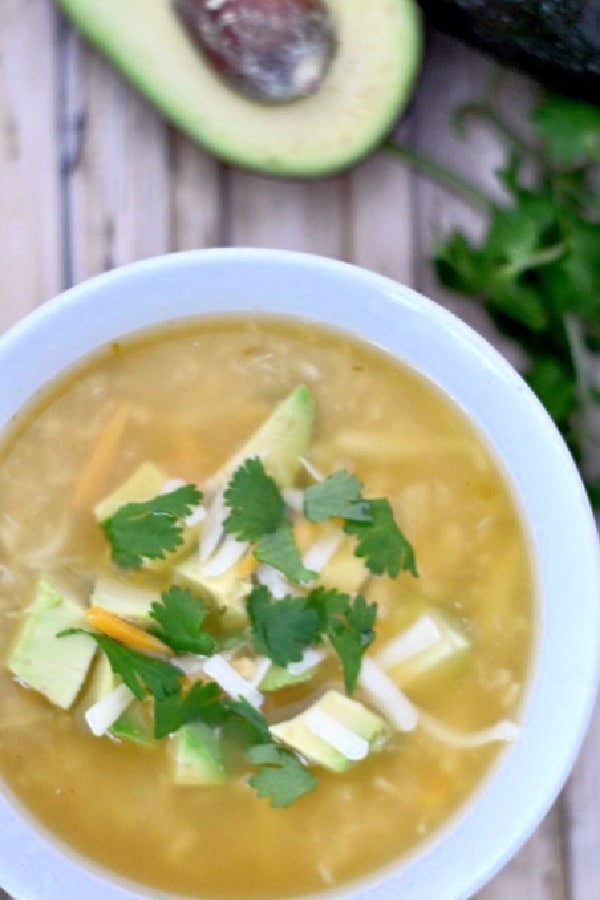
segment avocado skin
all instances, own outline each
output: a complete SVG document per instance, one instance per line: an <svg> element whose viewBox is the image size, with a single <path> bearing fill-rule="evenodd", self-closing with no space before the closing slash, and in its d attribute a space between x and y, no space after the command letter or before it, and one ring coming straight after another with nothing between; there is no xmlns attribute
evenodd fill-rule
<svg viewBox="0 0 600 900"><path fill-rule="evenodd" d="M558 92L591 102L600 103L600 0L419 0L430 24L486 52L502 62L526 72Z"/></svg>

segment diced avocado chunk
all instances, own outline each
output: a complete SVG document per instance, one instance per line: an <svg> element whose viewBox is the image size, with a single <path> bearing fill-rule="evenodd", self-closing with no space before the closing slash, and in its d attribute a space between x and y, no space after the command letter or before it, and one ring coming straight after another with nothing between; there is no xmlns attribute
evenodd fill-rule
<svg viewBox="0 0 600 900"><path fill-rule="evenodd" d="M417 620L404 632L383 648L377 656L394 680L402 687L424 683L426 679L446 673L452 668L458 668L468 660L472 651L472 641L459 620L448 612L430 605ZM428 645L394 663L394 644L401 647L402 635L416 627L427 628L431 631L432 637Z"/></svg>
<svg viewBox="0 0 600 900"><path fill-rule="evenodd" d="M204 723L188 723L178 730L174 736L172 749L174 764L174 771L173 778L175 783L181 785L206 785L219 784L227 779L227 772L223 756L220 735Z"/></svg>
<svg viewBox="0 0 600 900"><path fill-rule="evenodd" d="M326 654L324 650L316 648L309 648L304 651L302 660L298 663L291 663L286 667L281 667L272 662L259 685L260 691L275 691L305 682L312 678Z"/></svg>
<svg viewBox="0 0 600 900"><path fill-rule="evenodd" d="M95 641L85 635L79 634L58 638L58 634L67 629L85 626L84 610L77 600L46 577L41 577L37 583L33 600L25 612L25 619L7 661L8 668L21 682L42 694L52 703L65 710L70 708L84 683L96 649Z"/></svg>
<svg viewBox="0 0 600 900"><path fill-rule="evenodd" d="M307 725L307 715L312 710L318 710L326 714L354 734L362 738L368 743L370 752L381 749L389 734L389 728L384 720L361 703L331 689L313 705L294 718L271 726L271 732L275 738L281 741L313 763L337 772L342 772L352 767L355 763L314 733Z"/></svg>
<svg viewBox="0 0 600 900"><path fill-rule="evenodd" d="M305 682L311 679L314 673L314 668L309 669L301 674L293 674L286 669L272 663L259 685L259 690L265 692L271 692Z"/></svg>
<svg viewBox="0 0 600 900"><path fill-rule="evenodd" d="M116 513L120 507L129 503L148 501L159 495L169 480L164 472L151 462L145 461L112 493L97 504L94 508L94 515L99 522L103 522L108 518ZM168 554L166 559L144 560L144 568L159 572L166 568L170 568L177 560L186 556L198 541L202 528L202 521L192 525L183 527L181 534L182 542L174 552Z"/></svg>
<svg viewBox="0 0 600 900"><path fill-rule="evenodd" d="M345 536L339 547L320 572L319 583L328 589L336 589L345 593L354 594L359 592L370 574L363 559L356 556L354 552L356 545L356 540L349 536Z"/></svg>
<svg viewBox="0 0 600 900"><path fill-rule="evenodd" d="M238 578L233 568L218 576L205 576L202 571L204 564L199 561L197 557L191 557L176 566L173 573L176 581L196 592L215 609L221 610L223 614L221 624L228 630L243 628L247 623L247 612L245 598L250 590L250 584Z"/></svg>
<svg viewBox="0 0 600 900"><path fill-rule="evenodd" d="M98 576L90 600L90 605L101 607L119 616L139 624L145 624L151 622L150 611L153 602L159 602L161 598L160 590L147 587L141 587L129 583L121 579L104 576Z"/></svg>
<svg viewBox="0 0 600 900"><path fill-rule="evenodd" d="M122 506L128 503L146 501L158 495L168 479L164 472L152 463L147 461L141 464L117 489L98 503L94 508L94 515L99 522L103 522L112 515Z"/></svg>
<svg viewBox="0 0 600 900"><path fill-rule="evenodd" d="M127 740L141 745L148 746L154 742L153 727L151 712L147 701L134 700L108 730L111 735L122 740ZM101 653L94 668L91 683L90 695L92 704L100 700L114 690L121 682L120 678L114 674L105 655Z"/></svg>
<svg viewBox="0 0 600 900"><path fill-rule="evenodd" d="M134 700L125 712L121 715L109 730L114 737L122 740L126 740L144 746L149 746L154 743L154 737L150 711L147 701Z"/></svg>
<svg viewBox="0 0 600 900"><path fill-rule="evenodd" d="M224 466L215 476L216 483L224 485L244 461L251 457L260 457L266 469L281 488L288 487L293 484L300 467L299 457L305 453L311 440L315 412L312 394L305 385L299 385L278 404L266 420L241 448Z"/></svg>

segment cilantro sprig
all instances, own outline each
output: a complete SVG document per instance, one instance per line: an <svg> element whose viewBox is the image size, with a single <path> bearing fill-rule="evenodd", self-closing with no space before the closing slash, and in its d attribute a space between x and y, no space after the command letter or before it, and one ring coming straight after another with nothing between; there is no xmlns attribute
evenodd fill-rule
<svg viewBox="0 0 600 900"><path fill-rule="evenodd" d="M148 692L159 702L179 694L184 673L175 665L167 661L153 657L132 649L105 635L82 629L69 629L60 633L58 637L67 637L74 634L85 634L94 640L105 654L114 674L118 676L138 700L143 700Z"/></svg>
<svg viewBox="0 0 600 900"><path fill-rule="evenodd" d="M481 302L499 332L519 346L524 377L548 411L569 446L584 478L592 504L600 510L600 379L597 372L600 349L600 108L552 94L546 94L518 129L507 123L491 101L470 103L455 111L455 121L461 126L476 116L495 128L505 146L505 161L496 174L505 199L497 202L463 177L397 143L388 142L389 150L417 169L455 192L486 215L486 226L482 239L474 241L458 228L434 245L433 262L438 279L446 287Z"/></svg>
<svg viewBox="0 0 600 900"><path fill-rule="evenodd" d="M378 609L375 603L369 604L360 594L354 597L335 590L316 587L305 596L287 596L276 601L266 586L255 586L248 598L248 611L254 646L257 652L268 657L277 665L284 667L290 663L300 661L305 650L327 638L338 657L343 670L345 687L348 694L352 694L356 686L363 655L374 639L375 634L374 627Z"/></svg>
<svg viewBox="0 0 600 900"><path fill-rule="evenodd" d="M144 559L164 559L167 554L177 549L183 542L183 521L201 501L202 495L194 485L187 484L168 493L162 494L146 501L128 503L120 506L114 514L102 522L101 526L110 545L112 561L118 566L124 568L137 569L142 566Z"/></svg>
<svg viewBox="0 0 600 900"><path fill-rule="evenodd" d="M304 567L289 524L286 520L284 502L276 483L266 471L260 459L256 457L247 459L234 473L224 494L225 505L231 510L224 523L225 530L239 539L255 543L254 554L259 561L268 564L277 569L293 582L300 584L315 580L317 575Z"/></svg>
<svg viewBox="0 0 600 900"><path fill-rule="evenodd" d="M270 658L275 664L284 667L290 663L300 661L305 649L316 641L318 635L320 620L318 612L309 605L304 597L287 596L275 602L269 590L264 586L253 587L247 601L248 613L257 652Z"/></svg>
<svg viewBox="0 0 600 900"><path fill-rule="evenodd" d="M361 520L346 519L344 528L345 532L358 538L358 544L354 555L365 558L365 562L370 571L375 574L382 574L386 572L392 577L396 577L400 571L406 571L416 577L418 573L414 551L411 545L400 529L395 520L392 508L388 500L383 497L368 500L368 518Z"/></svg>
<svg viewBox="0 0 600 900"><path fill-rule="evenodd" d="M150 615L157 624L148 631L176 652L183 653L187 652L202 655L210 655L216 651L216 639L202 628L207 612L201 600L193 596L190 590L174 585L161 594L161 601L152 603Z"/></svg>
<svg viewBox="0 0 600 900"><path fill-rule="evenodd" d="M265 535L275 532L285 522L285 509L283 500L275 482L266 472L260 459L256 457L247 459L234 473L224 494L225 505L231 510L224 524L225 530L242 541L257 541Z"/></svg>
<svg viewBox="0 0 600 900"><path fill-rule="evenodd" d="M392 577L396 577L400 571L409 571L414 577L418 575L414 551L411 545L398 526L389 501L383 498L365 499L362 495L363 485L358 479L341 469L322 481L307 488L304 501L304 515L313 522L321 522L328 518L338 517L344 519L344 532L359 539L355 555L363 557L368 568L374 575L387 573Z"/></svg>
<svg viewBox="0 0 600 900"><path fill-rule="evenodd" d="M259 767L259 771L248 780L260 799L271 797L271 806L275 808L285 808L302 796L313 791L318 785L318 781L314 774L308 770L292 752L272 742L259 744L249 748L247 755L252 763Z"/></svg>
<svg viewBox="0 0 600 900"><path fill-rule="evenodd" d="M189 722L202 722L210 726L219 726L230 732L235 732L247 758L258 770L249 779L249 783L259 798L270 798L272 806L276 808L287 807L300 797L316 788L318 780L302 763L294 753L276 744L272 739L266 718L243 698L232 700L222 695L215 683L195 683L185 696L171 696L159 701L155 699L155 737L164 738Z"/></svg>
<svg viewBox="0 0 600 900"><path fill-rule="evenodd" d="M361 495L363 484L356 478L344 470L338 470L322 481L312 485L307 488L304 495L304 515L311 521L317 523L336 517L358 521L369 521L369 515L368 502L363 499Z"/></svg>
<svg viewBox="0 0 600 900"><path fill-rule="evenodd" d="M360 595L353 597L333 589L319 587L312 590L307 597L307 605L316 612L319 617L321 633L326 635L339 658L343 668L346 693L352 694L356 686L363 656L365 652L374 640L375 634L374 628L377 615L377 606L374 602L370 604Z"/></svg>

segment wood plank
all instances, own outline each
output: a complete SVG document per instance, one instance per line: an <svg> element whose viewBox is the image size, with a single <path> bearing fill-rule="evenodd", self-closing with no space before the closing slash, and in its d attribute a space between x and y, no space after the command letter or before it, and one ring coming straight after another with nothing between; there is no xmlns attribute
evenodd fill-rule
<svg viewBox="0 0 600 900"><path fill-rule="evenodd" d="M489 884L476 894L477 900L508 900L514 898L527 898L527 900L566 900L570 898L580 900L579 895L572 895L568 892L567 873L564 866L562 853L563 847L562 822L558 808L554 808L529 840L513 859Z"/></svg>
<svg viewBox="0 0 600 900"><path fill-rule="evenodd" d="M580 756L564 793L566 824L568 828L568 855L571 896L574 900L597 900L600 896L600 818L598 812L600 794L600 705L597 705L594 717Z"/></svg>
<svg viewBox="0 0 600 900"><path fill-rule="evenodd" d="M103 59L71 33L66 45L66 120L71 123L70 134L79 134L80 146L71 148L72 164L66 187L71 279L76 282L112 267L164 252L169 248L170 200L168 186L168 150L167 127L161 119L112 69Z"/></svg>
<svg viewBox="0 0 600 900"><path fill-rule="evenodd" d="M62 282L59 219L59 161L55 136L57 113L56 69L57 65L57 30L55 13L50 0L38 0L25 3L21 0L4 0L0 5L0 219L4 225L0 245L0 270L4 273L2 299L0 306L0 332L44 300L59 292Z"/></svg>
<svg viewBox="0 0 600 900"><path fill-rule="evenodd" d="M237 245L278 248L308 252L339 258L346 258L348 250L348 235L345 229L348 181L342 176L305 183L291 180L277 180L232 169L230 174L231 196L231 243Z"/></svg>
<svg viewBox="0 0 600 900"><path fill-rule="evenodd" d="M384 150L380 150L369 157L351 173L351 246L350 259L357 264L408 285L413 284L413 271L417 252L413 224L413 191L414 179L409 170ZM410 140L412 120L408 116L395 130L400 140Z"/></svg>
<svg viewBox="0 0 600 900"><path fill-rule="evenodd" d="M227 241L225 212L226 180L223 166L182 135L170 132L170 178L171 212L169 250L180 251L223 245Z"/></svg>

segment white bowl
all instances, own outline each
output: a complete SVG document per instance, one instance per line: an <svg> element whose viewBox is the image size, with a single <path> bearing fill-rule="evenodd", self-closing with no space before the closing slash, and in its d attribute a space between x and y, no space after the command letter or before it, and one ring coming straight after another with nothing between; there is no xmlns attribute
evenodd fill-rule
<svg viewBox="0 0 600 900"><path fill-rule="evenodd" d="M503 865L533 831L554 800L573 765L591 714L600 666L600 561L596 528L579 475L566 448L543 408L519 376L487 342L441 307L412 291L371 273L320 257L251 249L222 249L162 257L117 270L78 286L36 310L0 339L0 430L37 389L93 349L127 333L160 322L209 312L252 311L290 314L348 330L399 357L437 384L474 422L502 462L529 531L541 602L539 635L520 739L504 754L472 802L452 822L412 856L343 891L319 895L376 900L457 900L473 893ZM134 888L89 865L52 840L6 797L0 797L0 883L19 900L120 900L141 896Z"/></svg>

